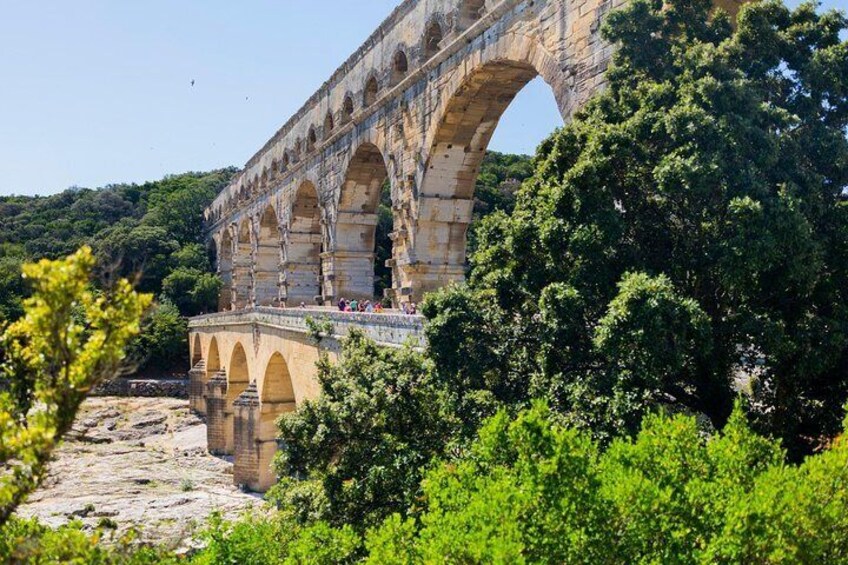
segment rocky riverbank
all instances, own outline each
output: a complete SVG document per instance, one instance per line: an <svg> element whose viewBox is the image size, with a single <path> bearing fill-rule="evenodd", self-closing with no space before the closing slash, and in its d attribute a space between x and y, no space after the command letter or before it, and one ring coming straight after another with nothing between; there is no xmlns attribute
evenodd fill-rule
<svg viewBox="0 0 848 565"><path fill-rule="evenodd" d="M232 461L209 455L205 450L206 424L189 412L187 401L173 398L131 398L101 397L89 399L83 406L72 432L58 452L47 481L17 513L22 516L35 516L44 523L57 526L74 519L81 520L88 529L107 524L121 533L131 528L139 529L141 540L177 548L186 546L192 536L212 512L217 510L229 517L234 517L248 507L262 503L258 496L241 492L232 483Z"/></svg>

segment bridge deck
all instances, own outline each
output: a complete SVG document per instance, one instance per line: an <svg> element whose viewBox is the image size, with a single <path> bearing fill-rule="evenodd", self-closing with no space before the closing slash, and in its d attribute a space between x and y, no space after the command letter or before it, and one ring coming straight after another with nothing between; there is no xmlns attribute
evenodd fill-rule
<svg viewBox="0 0 848 565"><path fill-rule="evenodd" d="M382 313L359 313L341 312L333 308L287 308L257 307L245 310L224 312L194 317L189 322L189 329L194 330L204 329L211 330L235 326L252 325L278 328L307 335L311 332L307 322L308 317L317 321L327 320L333 324L333 337L338 339L347 336L350 328L358 328L380 345L398 347L410 343L418 349L424 346L423 317L406 315L396 311L389 311Z"/></svg>

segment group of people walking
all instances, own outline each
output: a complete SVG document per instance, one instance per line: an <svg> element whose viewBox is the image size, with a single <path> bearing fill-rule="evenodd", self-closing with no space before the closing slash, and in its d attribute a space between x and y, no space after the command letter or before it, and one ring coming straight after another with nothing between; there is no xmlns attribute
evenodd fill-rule
<svg viewBox="0 0 848 565"><path fill-rule="evenodd" d="M344 298L341 298L338 303L338 307L339 311L346 312L380 313L384 311L382 304L378 301L373 303L369 300L360 301L353 299L349 301Z"/></svg>
<svg viewBox="0 0 848 565"><path fill-rule="evenodd" d="M380 301L371 302L370 300L361 300L354 299L348 300L342 297L337 304L339 311L344 312L375 313L384 313L384 307ZM413 302L409 303L403 303L401 309L404 315L413 315L417 314L417 305Z"/></svg>

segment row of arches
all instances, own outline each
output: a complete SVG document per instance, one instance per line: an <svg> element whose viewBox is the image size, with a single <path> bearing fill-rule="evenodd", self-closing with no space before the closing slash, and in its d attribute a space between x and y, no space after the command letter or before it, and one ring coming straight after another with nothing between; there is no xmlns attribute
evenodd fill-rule
<svg viewBox="0 0 848 565"><path fill-rule="evenodd" d="M193 410L206 416L208 450L214 455L234 456L234 484L259 492L264 492L276 481L271 464L277 448L276 419L283 413L294 411L296 406L295 393L287 362L280 352L273 352L260 375L252 375L245 347L239 341L233 346L226 363L222 363L217 338L213 336L203 357L200 336L195 334L192 347L192 369L190 373L190 405Z"/></svg>
<svg viewBox="0 0 848 565"><path fill-rule="evenodd" d="M391 59L389 72L380 73L377 69L366 76L357 104L357 96L352 92L348 92L343 99L341 107L336 110L328 110L321 125L310 125L305 138L296 138L292 145L282 151L282 158L272 160L270 168L246 182L238 192L237 201L242 202L248 199L254 194L265 189L279 176L287 173L291 167L318 147L320 134L320 141L327 141L332 135L337 124L345 125L351 121L358 108L367 109L375 103L386 86L390 88L398 84L408 75L410 68L410 54L413 50L405 44L398 44ZM420 45L417 49L421 63L425 63L441 50L447 34L448 21L440 14L433 14L426 22ZM455 16L454 31L461 31L473 25L486 11L486 0L462 0Z"/></svg>
<svg viewBox="0 0 848 565"><path fill-rule="evenodd" d="M272 306L322 303L334 293L352 298L371 299L378 294L375 287L376 255L378 210L388 173L381 151L373 143L363 143L352 156L341 191L334 225L333 248L328 256L328 238L322 220L325 216L316 187L309 181L304 181L295 193L287 223L283 224L278 213L271 204L267 206L252 226L250 217L243 219L235 229L224 229L218 251L218 268L223 284L219 308L223 310L244 308L250 305ZM332 288L325 288L325 271L332 269Z"/></svg>
<svg viewBox="0 0 848 565"><path fill-rule="evenodd" d="M467 232L473 217L477 179L490 142L503 115L518 93L530 82L541 75L554 94L556 108L565 114L571 93L551 55L532 40L505 34L493 42L468 48L478 60L438 85L438 98L423 97L424 115L402 110L388 123L357 134L369 140L349 151L342 148L305 173L307 178L328 174L335 188L319 193L312 181L302 179L289 195L286 210L269 208L226 228L219 244L219 269L225 288L221 298L221 309L255 306L288 306L326 304L342 297L362 299L382 298L374 278L380 279L380 289L388 283L393 304L420 300L424 294L465 277ZM381 214L381 196L388 178L393 182L392 197ZM486 10L484 2L468 9ZM378 247L383 257L377 260Z"/></svg>

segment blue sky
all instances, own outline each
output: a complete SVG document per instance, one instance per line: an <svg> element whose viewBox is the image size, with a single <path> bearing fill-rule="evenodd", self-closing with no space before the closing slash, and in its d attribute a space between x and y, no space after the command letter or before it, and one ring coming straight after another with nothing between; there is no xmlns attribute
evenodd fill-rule
<svg viewBox="0 0 848 565"><path fill-rule="evenodd" d="M98 187L113 182L135 182L157 179L166 174L243 164L279 128L393 9L400 0L314 0L308 3L294 0L229 1L225 0L78 0L22 1L0 0L0 187L0 194L50 194L72 186ZM502 151L528 153L561 122L550 90L538 80L527 86L507 111L490 147ZM846 0L830 0L826 5L844 7Z"/></svg>

